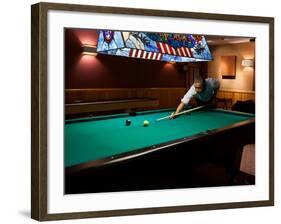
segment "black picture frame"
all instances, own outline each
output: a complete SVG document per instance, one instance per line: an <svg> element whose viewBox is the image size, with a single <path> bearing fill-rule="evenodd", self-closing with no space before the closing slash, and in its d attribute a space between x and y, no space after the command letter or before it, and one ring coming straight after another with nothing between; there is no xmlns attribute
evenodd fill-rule
<svg viewBox="0 0 281 224"><path fill-rule="evenodd" d="M39 3L31 6L31 37L32 41L31 48L31 57L32 61L31 68L31 75L32 79L31 84L31 109L32 115L31 132L32 136L31 153L32 157L31 168L31 187L31 217L39 221L88 218L146 214L180 212L234 208L266 206L274 206L274 18L268 17L245 16L203 13L191 12L154 10L130 8L107 7L101 6L80 5L49 3ZM48 214L48 191L47 187L48 141L47 129L48 123L47 114L48 108L47 89L47 55L48 43L47 27L48 25L47 14L49 10L56 10L86 12L90 13L93 12L116 14L143 16L154 16L172 18L189 18L211 20L248 22L269 24L269 87L270 91L269 96L269 116L270 114L269 124L269 200L257 201L194 205L179 206L173 206L154 208L135 208L118 210L59 213L53 214Z"/></svg>

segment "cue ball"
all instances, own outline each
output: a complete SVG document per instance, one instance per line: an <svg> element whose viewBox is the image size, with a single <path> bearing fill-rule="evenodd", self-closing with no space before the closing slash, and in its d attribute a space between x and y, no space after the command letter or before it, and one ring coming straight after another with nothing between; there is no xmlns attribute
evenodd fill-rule
<svg viewBox="0 0 281 224"><path fill-rule="evenodd" d="M126 125L130 125L131 124L131 120L126 120Z"/></svg>
<svg viewBox="0 0 281 224"><path fill-rule="evenodd" d="M149 124L149 121L145 120L143 123L143 124L146 128Z"/></svg>

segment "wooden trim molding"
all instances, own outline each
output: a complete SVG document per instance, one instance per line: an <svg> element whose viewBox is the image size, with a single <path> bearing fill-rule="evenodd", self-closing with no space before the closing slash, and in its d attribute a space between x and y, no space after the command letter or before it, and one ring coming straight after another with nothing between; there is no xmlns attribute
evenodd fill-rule
<svg viewBox="0 0 281 224"><path fill-rule="evenodd" d="M242 90L234 89L221 89L218 91L223 92L231 92L244 93L255 94L255 91Z"/></svg>
<svg viewBox="0 0 281 224"><path fill-rule="evenodd" d="M110 100L91 102L83 103L79 103L65 104L65 113L66 115L70 114L74 114L89 113L105 111L120 110L133 110L139 108L157 107L159 104L159 100L157 99L143 98L134 98L136 99L118 100Z"/></svg>

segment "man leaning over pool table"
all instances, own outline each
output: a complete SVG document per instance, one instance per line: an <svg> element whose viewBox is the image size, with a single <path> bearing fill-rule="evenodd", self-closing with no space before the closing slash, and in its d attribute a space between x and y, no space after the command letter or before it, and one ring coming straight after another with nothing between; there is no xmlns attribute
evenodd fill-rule
<svg viewBox="0 0 281 224"><path fill-rule="evenodd" d="M213 78L209 78L203 79L202 77L198 76L195 79L194 83L187 92L182 99L175 112L172 113L170 117L171 119L176 118L177 114L183 109L185 105L188 105L191 99L195 98L198 105L202 105L212 103L214 103L215 97L219 89L220 85L219 81L218 80Z"/></svg>

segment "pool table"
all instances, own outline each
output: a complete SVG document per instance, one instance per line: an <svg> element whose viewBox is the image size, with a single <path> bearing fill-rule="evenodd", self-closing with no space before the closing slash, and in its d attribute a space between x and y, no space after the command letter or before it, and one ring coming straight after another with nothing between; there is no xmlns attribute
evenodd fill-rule
<svg viewBox="0 0 281 224"><path fill-rule="evenodd" d="M239 164L239 152L245 144L254 142L255 129L255 119L254 114L250 114L218 109L207 108L182 115L172 120L168 119L157 121L157 119L171 114L172 109L167 109L139 112L134 115L121 114L66 120L64 128L64 143L65 193L75 193L132 190L159 189L194 186L188 180L188 172L194 165L208 161L224 165L230 173L237 171ZM146 128L143 124L144 120L148 120L150 124ZM126 124L127 119L131 120L131 125ZM185 176L184 181L181 176Z"/></svg>

